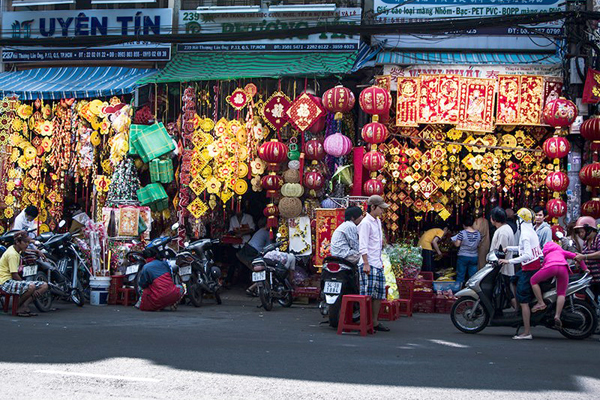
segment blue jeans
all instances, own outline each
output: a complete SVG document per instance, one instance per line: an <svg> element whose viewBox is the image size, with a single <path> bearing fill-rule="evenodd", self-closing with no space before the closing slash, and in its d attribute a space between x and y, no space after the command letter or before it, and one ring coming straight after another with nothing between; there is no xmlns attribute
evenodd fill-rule
<svg viewBox="0 0 600 400"><path fill-rule="evenodd" d="M478 269L478 257L458 256L457 261L457 274L456 281L462 283L466 281L470 277L477 273ZM467 278L465 275L468 273Z"/></svg>

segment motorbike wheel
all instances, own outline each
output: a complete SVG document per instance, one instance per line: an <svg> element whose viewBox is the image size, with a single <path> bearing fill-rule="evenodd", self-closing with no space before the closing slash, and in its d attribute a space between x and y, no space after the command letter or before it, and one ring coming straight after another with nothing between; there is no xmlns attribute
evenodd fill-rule
<svg viewBox="0 0 600 400"><path fill-rule="evenodd" d="M578 315L583 318L584 322L579 329L564 328L559 331L566 338L574 340L582 340L587 338L594 334L598 324L598 319L594 307L587 302L576 299L573 300L573 306L570 305L568 298L566 305L565 303L564 311Z"/></svg>
<svg viewBox="0 0 600 400"><path fill-rule="evenodd" d="M43 296L39 298L34 300L34 304L37 309L41 312L46 312L50 311L52 307L53 296L49 288ZM47 283L47 275L42 272L38 272L35 278L36 281L42 281Z"/></svg>
<svg viewBox="0 0 600 400"><path fill-rule="evenodd" d="M469 297L463 297L456 301L453 306L451 312L451 318L452 322L457 329L464 333L474 334L483 330L488 324L490 320L490 315L480 302L474 311L473 308L477 300Z"/></svg>
<svg viewBox="0 0 600 400"><path fill-rule="evenodd" d="M203 300L203 292L199 285L197 281L197 277L192 276L188 285L188 292L189 298L192 304L196 307L201 307Z"/></svg>
<svg viewBox="0 0 600 400"><path fill-rule="evenodd" d="M263 307L264 307L266 311L271 311L273 307L273 299L271 294L271 290L268 282L265 281L264 283L260 283L258 287L258 294Z"/></svg>
<svg viewBox="0 0 600 400"><path fill-rule="evenodd" d="M73 289L70 294L70 300L74 303L79 307L83 307L84 303L84 297L82 292L78 289Z"/></svg>
<svg viewBox="0 0 600 400"><path fill-rule="evenodd" d="M281 298L277 300L280 305L287 308L291 307L293 302L293 297L292 292L288 291L283 298Z"/></svg>

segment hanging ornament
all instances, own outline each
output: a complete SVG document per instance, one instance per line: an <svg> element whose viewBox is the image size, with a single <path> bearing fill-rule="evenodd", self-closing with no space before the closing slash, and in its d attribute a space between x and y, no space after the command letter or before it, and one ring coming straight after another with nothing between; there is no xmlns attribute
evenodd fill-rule
<svg viewBox="0 0 600 400"><path fill-rule="evenodd" d="M323 188L325 181L323 176L320 172L316 171L311 171L306 173L305 177L304 184L308 189L315 192L320 190Z"/></svg>
<svg viewBox="0 0 600 400"><path fill-rule="evenodd" d="M563 200L559 199L552 199L547 203L546 208L548 212L549 217L552 218L558 218L563 216L566 215L567 210L567 206L565 202Z"/></svg>
<svg viewBox="0 0 600 400"><path fill-rule="evenodd" d="M343 117L343 113L347 113L351 111L355 104L355 97L353 92L341 85L338 85L333 88L326 91L323 95L323 106L328 111L335 114L334 117L335 120L341 120Z"/></svg>
<svg viewBox="0 0 600 400"><path fill-rule="evenodd" d="M586 202L582 205L581 210L582 216L590 216L594 218L595 219L600 219L600 199L598 198L592 198L592 199Z"/></svg>
<svg viewBox="0 0 600 400"><path fill-rule="evenodd" d="M286 115L287 111L291 105L290 98L280 91L276 91L269 97L260 111L260 113L263 118L270 127L278 132L288 123Z"/></svg>
<svg viewBox="0 0 600 400"><path fill-rule="evenodd" d="M273 228L277 228L278 224L277 216L279 213L278 207L274 204L272 203L267 205L263 211L263 215L267 218L267 226L270 230L270 237L272 240L274 236L273 232Z"/></svg>
<svg viewBox="0 0 600 400"><path fill-rule="evenodd" d="M373 172L378 171L384 167L385 163L385 158L383 154L377 151L368 151L363 157L363 165L368 171Z"/></svg>
<svg viewBox="0 0 600 400"><path fill-rule="evenodd" d="M371 86L371 87L364 89L359 96L359 103L362 110L368 114L373 115L372 120L377 123L379 115L389 113L391 105L391 94L386 90L377 86Z"/></svg>
<svg viewBox="0 0 600 400"><path fill-rule="evenodd" d="M226 97L226 101L235 109L239 111L246 107L249 100L249 96L245 90L241 88L236 88L231 95Z"/></svg>
<svg viewBox="0 0 600 400"><path fill-rule="evenodd" d="M558 192L563 192L568 188L569 184L569 179L567 175L563 172L558 171L556 172L552 172L548 174L545 181L546 185L551 191Z"/></svg>
<svg viewBox="0 0 600 400"><path fill-rule="evenodd" d="M296 129L302 132L306 131L316 123L318 119L325 115L325 111L321 105L317 98L307 93L303 93L298 97L297 97L287 111L288 120Z"/></svg>
<svg viewBox="0 0 600 400"><path fill-rule="evenodd" d="M556 128L556 132L560 132L561 128L570 126L575 120L578 114L576 105L571 101L561 97L550 101L546 104L543 110L543 116L542 118L544 123Z"/></svg>
<svg viewBox="0 0 600 400"><path fill-rule="evenodd" d="M567 233L563 227L559 225L553 225L551 228L553 241L554 240L556 241L560 241L560 239L557 234L557 233L561 233L562 237L566 236Z"/></svg>
<svg viewBox="0 0 600 400"><path fill-rule="evenodd" d="M363 192L365 196L380 195L382 195L384 191L384 186L382 182L378 179L373 178L366 181L363 186Z"/></svg>
<svg viewBox="0 0 600 400"><path fill-rule="evenodd" d="M281 176L275 175L272 171L269 175L265 175L261 180L261 184L262 188L266 190L268 197L275 197L278 191L282 188L283 184L283 180Z"/></svg>
<svg viewBox="0 0 600 400"><path fill-rule="evenodd" d="M346 136L339 132L336 132L335 134L328 136L325 140L323 144L324 149L326 153L334 157L340 157L348 155L352 150L352 143L350 139Z"/></svg>
<svg viewBox="0 0 600 400"><path fill-rule="evenodd" d="M594 188L600 187L600 163L594 162L595 163L588 164L581 168L580 173L579 171L579 176L581 183L587 186Z"/></svg>
<svg viewBox="0 0 600 400"><path fill-rule="evenodd" d="M274 139L270 141L263 143L258 150L258 154L261 159L268 163L270 168L273 169L277 168L278 164L283 163L287 158L288 151L288 147L283 143Z"/></svg>
<svg viewBox="0 0 600 400"><path fill-rule="evenodd" d="M285 183L281 188L281 194L286 197L301 197L304 193L304 187L298 183Z"/></svg>
<svg viewBox="0 0 600 400"><path fill-rule="evenodd" d="M569 141L566 138L558 136L554 136L547 139L543 144L543 150L546 156L551 159L562 158L567 156L571 148Z"/></svg>
<svg viewBox="0 0 600 400"><path fill-rule="evenodd" d="M600 142L600 116L593 116L584 122L583 123L580 128L580 133L583 138L589 141L596 142Z"/></svg>
<svg viewBox="0 0 600 400"><path fill-rule="evenodd" d="M321 161L325 156L325 152L323 144L320 140L316 139L311 139L305 143L304 150L305 155L308 160L312 160Z"/></svg>
<svg viewBox="0 0 600 400"><path fill-rule="evenodd" d="M370 144L376 144L383 143L387 138L388 133L386 126L382 123L376 122L372 122L367 124L362 128L361 135L366 142Z"/></svg>
<svg viewBox="0 0 600 400"><path fill-rule="evenodd" d="M285 197L280 200L278 208L281 217L286 219L290 219L298 217L302 214L302 202L299 198L293 197Z"/></svg>

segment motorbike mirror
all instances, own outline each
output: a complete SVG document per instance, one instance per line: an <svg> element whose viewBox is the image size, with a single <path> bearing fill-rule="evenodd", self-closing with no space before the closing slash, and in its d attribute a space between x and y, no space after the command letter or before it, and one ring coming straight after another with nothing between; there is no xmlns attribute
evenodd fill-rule
<svg viewBox="0 0 600 400"><path fill-rule="evenodd" d="M58 225L59 228L63 228L66 224L66 221L65 220L61 220Z"/></svg>
<svg viewBox="0 0 600 400"><path fill-rule="evenodd" d="M558 231L556 232L556 236L559 240L564 238L564 234L562 232Z"/></svg>
<svg viewBox="0 0 600 400"><path fill-rule="evenodd" d="M40 246L41 244L41 242L36 240L35 242L34 240L34 245L36 246Z"/></svg>
<svg viewBox="0 0 600 400"><path fill-rule="evenodd" d="M187 241L185 243L184 241L184 246L187 247L191 244L189 243L191 242Z"/></svg>
<svg viewBox="0 0 600 400"><path fill-rule="evenodd" d="M276 237L279 242L279 238L280 240L282 236L281 233L277 233Z"/></svg>
<svg viewBox="0 0 600 400"><path fill-rule="evenodd" d="M176 223L172 225L171 229L174 231L178 230L179 226L180 226L179 223Z"/></svg>

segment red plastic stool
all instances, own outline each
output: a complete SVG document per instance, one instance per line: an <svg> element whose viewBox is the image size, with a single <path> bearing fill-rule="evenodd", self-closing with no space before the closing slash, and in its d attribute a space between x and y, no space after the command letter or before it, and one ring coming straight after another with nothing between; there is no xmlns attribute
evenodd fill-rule
<svg viewBox="0 0 600 400"><path fill-rule="evenodd" d="M125 275L111 275L111 281L109 289L108 304L113 305L119 304L120 294L119 290L122 289L124 283Z"/></svg>
<svg viewBox="0 0 600 400"><path fill-rule="evenodd" d="M396 306L393 301L385 300L381 300L381 307L378 315L378 319L381 320L393 321L397 319ZM389 286L386 286L386 299L389 291Z"/></svg>
<svg viewBox="0 0 600 400"><path fill-rule="evenodd" d="M118 288L117 291L117 304L120 304L125 306L129 306L130 304L130 299L131 301L131 305L135 304L137 300L137 296L136 292L134 288Z"/></svg>
<svg viewBox="0 0 600 400"><path fill-rule="evenodd" d="M399 302L398 303L399 309L399 315L402 316L412 317L412 299L400 299L395 301Z"/></svg>
<svg viewBox="0 0 600 400"><path fill-rule="evenodd" d="M344 332L350 332L355 330L359 331L361 336L365 336L369 333L373 334L374 332L372 313L372 300L371 296L357 295L344 295L342 301L340 313L340 320L338 324L338 334L342 334ZM353 312L355 303L358 303L360 308L360 319L359 323L353 323Z"/></svg>
<svg viewBox="0 0 600 400"><path fill-rule="evenodd" d="M12 316L16 316L19 305L20 299L20 295L14 294L10 294L0 290L0 296L4 297L3 311L8 314L9 303L12 298Z"/></svg>

